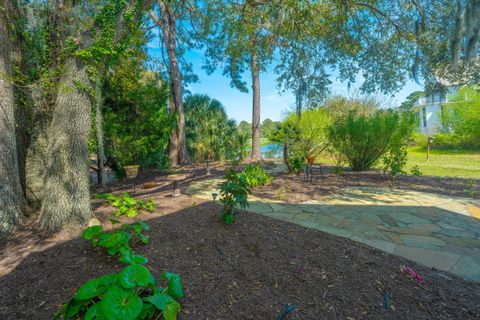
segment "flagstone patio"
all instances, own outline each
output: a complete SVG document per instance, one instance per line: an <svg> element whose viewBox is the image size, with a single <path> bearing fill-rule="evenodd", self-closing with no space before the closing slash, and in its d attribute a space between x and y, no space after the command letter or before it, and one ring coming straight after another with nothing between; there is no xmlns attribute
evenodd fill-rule
<svg viewBox="0 0 480 320"><path fill-rule="evenodd" d="M434 194L385 188L360 187L342 188L334 194L311 201L295 204L269 199L261 199L253 196L249 197L250 207L246 210L259 214L293 223L350 239L440 270L449 271L464 278L480 282L480 201L469 198L445 196ZM223 180L216 178L207 180L195 181L189 186L186 193L204 199L212 199L212 192L218 192L218 184Z"/></svg>

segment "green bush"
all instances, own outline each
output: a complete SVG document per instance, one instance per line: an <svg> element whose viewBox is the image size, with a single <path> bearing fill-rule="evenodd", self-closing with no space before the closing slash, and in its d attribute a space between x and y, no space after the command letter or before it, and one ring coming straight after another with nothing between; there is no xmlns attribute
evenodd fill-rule
<svg viewBox="0 0 480 320"><path fill-rule="evenodd" d="M409 141L409 146L415 146L423 149L427 147L427 141L428 137L427 136L423 134L418 132L414 132L411 137Z"/></svg>
<svg viewBox="0 0 480 320"><path fill-rule="evenodd" d="M245 167L244 171L239 174L241 176L245 179L249 188L251 188L269 184L272 180L272 178L269 173L262 169L260 165L256 164L250 164Z"/></svg>
<svg viewBox="0 0 480 320"><path fill-rule="evenodd" d="M402 133L403 128L407 126L404 122L411 121L412 117L396 112L389 110L386 111L380 110L372 114L360 114L353 110L346 115L338 118L328 127L328 137L334 149L345 157L352 169L356 171L368 169L372 167L389 149L394 141L399 140L406 140Z"/></svg>
<svg viewBox="0 0 480 320"><path fill-rule="evenodd" d="M444 106L443 119L442 119L445 126L453 131L455 133L451 137L457 141L457 145L464 149L480 149L480 91L478 86L465 86L460 88L456 94L449 99L452 103Z"/></svg>
<svg viewBox="0 0 480 320"><path fill-rule="evenodd" d="M250 192L247 181L244 176L236 173L232 170L228 170L225 177L226 181L220 184L220 192L221 196L220 201L223 205L222 221L228 224L230 224L234 222L235 207L239 207L244 210L248 205L247 197Z"/></svg>
<svg viewBox="0 0 480 320"><path fill-rule="evenodd" d="M152 199L148 198L146 201L137 199L131 196L127 193L120 197L115 196L110 193L105 194L97 194L97 198L104 199L117 209L113 214L118 217L124 215L129 218L135 217L139 214L137 210L142 210L152 212L155 210L155 205Z"/></svg>
<svg viewBox="0 0 480 320"><path fill-rule="evenodd" d="M306 157L302 154L293 153L290 157L289 160L290 164L289 169L290 173L296 174L305 167L306 163Z"/></svg>
<svg viewBox="0 0 480 320"><path fill-rule="evenodd" d="M112 320L159 319L162 315L165 320L175 320L180 310L180 305L176 300L184 296L180 275L164 272L160 278L164 282L164 287L158 287L156 279L145 266L138 264L130 264L118 273L113 273L89 280L78 289L73 297L59 311L53 319L99 319Z"/></svg>
<svg viewBox="0 0 480 320"><path fill-rule="evenodd" d="M398 176L405 173L404 168L407 163L407 148L409 140L410 140L414 130L415 119L412 113L401 113L400 118L390 141L387 152L384 154L383 159L384 173L388 171L393 180Z"/></svg>
<svg viewBox="0 0 480 320"><path fill-rule="evenodd" d="M478 150L478 145L474 142L470 140L466 139L462 136L455 133L440 133L433 135L433 141L431 145L431 149L444 150Z"/></svg>

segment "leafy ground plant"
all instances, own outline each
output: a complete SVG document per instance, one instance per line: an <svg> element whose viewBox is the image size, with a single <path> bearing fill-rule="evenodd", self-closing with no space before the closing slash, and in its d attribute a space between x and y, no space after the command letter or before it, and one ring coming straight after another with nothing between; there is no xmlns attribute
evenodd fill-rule
<svg viewBox="0 0 480 320"><path fill-rule="evenodd" d="M422 176L422 173L418 165L416 165L412 167L411 170L411 174L415 176Z"/></svg>
<svg viewBox="0 0 480 320"><path fill-rule="evenodd" d="M115 320L156 319L175 320L180 310L180 304L175 300L184 297L183 286L179 274L164 272L160 278L164 287L158 287L156 279L145 266L138 264L131 264L118 273L114 273L89 280L78 289L74 297L65 304L54 317L54 319L80 319Z"/></svg>
<svg viewBox="0 0 480 320"><path fill-rule="evenodd" d="M245 177L243 175L235 173L233 170L228 170L225 177L226 181L220 184L220 192L221 196L220 201L223 205L222 221L228 224L234 223L234 216L236 207L240 207L241 209L245 209L248 205L247 197L250 192L248 184Z"/></svg>
<svg viewBox="0 0 480 320"><path fill-rule="evenodd" d="M242 173L238 174L243 177L246 181L249 188L257 187L262 185L266 185L270 183L273 179L270 174L263 170L259 164L248 164Z"/></svg>
<svg viewBox="0 0 480 320"><path fill-rule="evenodd" d="M132 250L132 246L139 242L146 244L150 243L148 237L141 232L145 231L149 231L150 229L148 225L142 221L138 221L133 224L124 224L119 228L109 232L104 231L101 226L93 226L85 229L82 236L85 240L90 241L94 248L102 248L106 250L108 254L114 256L119 254L120 258L120 261L127 264L134 263L144 264L148 261L146 258L134 254ZM119 221L111 219L112 224L117 224Z"/></svg>
<svg viewBox="0 0 480 320"><path fill-rule="evenodd" d="M104 194L97 194L97 198L104 199L117 209L113 214L118 217L124 215L129 218L135 217L140 213L137 211L142 210L152 212L155 210L155 205L152 199L150 198L145 201L144 200L140 200L130 196L128 193L126 193L120 197L118 197L110 193Z"/></svg>

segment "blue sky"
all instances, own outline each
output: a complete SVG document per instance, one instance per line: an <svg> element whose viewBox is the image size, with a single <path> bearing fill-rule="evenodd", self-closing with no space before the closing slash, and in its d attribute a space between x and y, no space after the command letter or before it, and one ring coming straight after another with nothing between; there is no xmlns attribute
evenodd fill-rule
<svg viewBox="0 0 480 320"><path fill-rule="evenodd" d="M251 123L252 113L252 94L251 90L247 93L243 93L234 88L230 87L230 79L222 75L221 70L216 71L210 76L202 69L203 61L202 51L189 51L186 55L187 61L193 64L193 70L198 77L199 81L188 85L186 89L193 93L206 94L222 102L226 109L228 116L234 119L238 122L245 120ZM276 76L273 71L273 65L266 72L262 74L260 79L261 85L261 121L267 118L269 118L275 121L281 120L283 114L287 111L292 109L295 101L294 95L288 92L280 95L276 87ZM388 105L397 106L412 92L418 90L422 90L422 87L413 81L409 81L401 90L392 96L384 97L382 100L388 101ZM331 94L354 95L357 91L354 86L349 91L347 84L339 82L334 76L331 76L332 85L331 86ZM156 41L149 43L148 53L153 57L158 57L160 51L155 42L159 43L157 38ZM248 84L249 90L251 86L250 76L249 73L245 73L244 78Z"/></svg>

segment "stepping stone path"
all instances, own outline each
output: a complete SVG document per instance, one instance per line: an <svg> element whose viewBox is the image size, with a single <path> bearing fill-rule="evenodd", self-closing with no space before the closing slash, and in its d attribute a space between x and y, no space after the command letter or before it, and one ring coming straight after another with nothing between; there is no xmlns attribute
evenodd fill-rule
<svg viewBox="0 0 480 320"><path fill-rule="evenodd" d="M338 190L335 194L318 199L296 204L286 203L279 200L259 198L250 195L248 211L311 228L353 240L443 271L448 271L469 280L480 281L480 201L471 198L455 197L413 191L384 188L362 187L351 187ZM222 179L211 179L192 182L186 193L204 199L212 199L212 192L220 193L217 188Z"/></svg>

